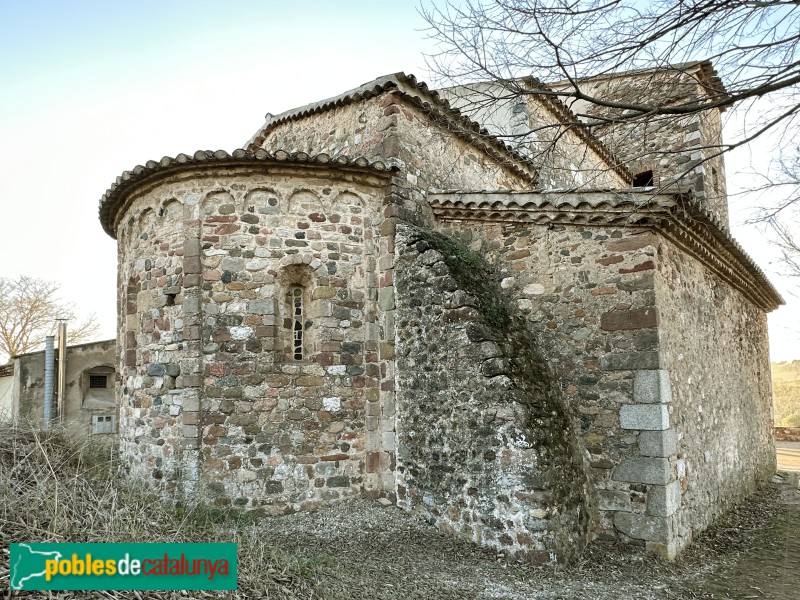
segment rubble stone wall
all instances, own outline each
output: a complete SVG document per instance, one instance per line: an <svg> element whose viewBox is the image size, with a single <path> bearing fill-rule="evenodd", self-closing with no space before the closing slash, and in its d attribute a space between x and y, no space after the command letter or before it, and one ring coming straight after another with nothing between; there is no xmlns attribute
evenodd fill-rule
<svg viewBox="0 0 800 600"><path fill-rule="evenodd" d="M630 183L614 170L616 159L609 156L602 156L593 148L587 144L585 139L576 132L574 126L570 125L571 115L565 123L565 117L554 115L535 95L529 95L525 97L524 111L518 111L527 116L527 122L532 134L529 146L534 162L541 165L541 184L546 189L613 189L629 187Z"/></svg>
<svg viewBox="0 0 800 600"><path fill-rule="evenodd" d="M198 423L202 369L200 354L200 310L196 287L198 282L190 286L192 274L197 279L199 271L191 269L184 259L184 241L187 224L187 205L198 198L189 185L174 183L152 193L144 192L131 203L118 230L118 347L120 371L119 424L120 452L132 475L167 493L175 493L178 486L192 488L197 479Z"/></svg>
<svg viewBox="0 0 800 600"><path fill-rule="evenodd" d="M561 117L555 115L533 94L520 94L518 90L504 88L495 84L475 84L438 91L451 104L486 128L491 135L495 135L530 159L539 171L539 186L548 189L602 189L626 187L630 184L613 170L614 166L595 149L588 146L583 138Z"/></svg>
<svg viewBox="0 0 800 600"><path fill-rule="evenodd" d="M378 258L388 243L379 232L386 179L309 167L310 174L283 166L249 170L243 167L178 176L138 193L127 208L119 232L121 278L123 383L120 426L122 450L132 469L167 492L193 491L215 503L268 512L290 511L374 489L379 494L385 484L373 464L380 461L383 439L379 421L369 416L379 414L382 382L394 374L379 354L385 325L378 316L379 286L386 267ZM296 321L301 332L298 352Z"/></svg>
<svg viewBox="0 0 800 600"><path fill-rule="evenodd" d="M649 487L615 470L622 463L639 459L638 430L628 430L622 420L623 407L634 402L634 379L638 371L658 369L658 320L653 283L657 237L644 229L611 227L540 225L525 223L483 223L477 228L472 222L444 221L437 224L440 231L464 241L473 251L486 256L499 272L503 287L525 317L530 328L538 337L576 421L575 427L589 463L591 480L596 492L596 518L593 523L594 535L610 540L621 540L643 546L645 541L632 539L615 526L614 517L619 512L631 512L646 505Z"/></svg>
<svg viewBox="0 0 800 600"><path fill-rule="evenodd" d="M388 96L382 100L386 105L386 111L395 116L398 135L398 147L397 156L402 160L410 184L424 190L522 190L531 188L531 181L512 170L508 165L509 159L504 157L492 158L479 148L454 135L449 124L434 115L433 119L420 108L407 105L394 96Z"/></svg>
<svg viewBox="0 0 800 600"><path fill-rule="evenodd" d="M728 225L728 212L723 156L716 156L722 143L721 115L719 110L713 109L697 114L685 116L668 115L658 116L644 122L624 123L593 127L592 132L635 173L653 170L654 184L669 192L672 185L692 191L724 225ZM637 103L663 103L665 97L673 98L675 102L684 102L703 97L707 94L691 72L665 71L645 72L581 81L581 91L589 96L626 102L634 98ZM574 112L613 118L615 109L594 106L583 100L567 102Z"/></svg>
<svg viewBox="0 0 800 600"><path fill-rule="evenodd" d="M696 188L702 186L702 190L699 196L705 200L709 209L720 221L725 227L729 227L729 221L726 178L725 162L723 156L719 153L722 142L722 115L717 109L700 113L699 121L685 133L685 141L687 145L693 141L698 146L692 153L692 158L697 159L698 153L702 153L702 163L694 167L699 176L695 181ZM691 132L699 128L700 136L699 145L696 141L696 136Z"/></svg>
<svg viewBox="0 0 800 600"><path fill-rule="evenodd" d="M688 544L693 534L704 529L722 512L754 490L756 483L769 479L775 471L772 419L771 378L765 315L696 260L667 242L660 245L655 287L660 319L661 365L669 374L671 401L668 407L671 434L668 441L671 451L669 462L677 478L667 491L666 512L676 514L674 535L680 545Z"/></svg>
<svg viewBox="0 0 800 600"><path fill-rule="evenodd" d="M765 315L695 259L652 230L634 227L570 226L480 222L441 219L437 229L468 244L472 250L488 258L502 276L502 287L513 297L532 330L538 335L578 422L577 429L588 456L598 509L593 532L602 539L620 540L673 558L694 535L774 471L771 429L769 369Z"/></svg>
<svg viewBox="0 0 800 600"><path fill-rule="evenodd" d="M539 561L567 561L579 555L588 538L589 510L589 483L573 422L543 354L550 350L541 347L480 258L453 240L427 230L398 225L396 274L397 310L397 489L399 505L418 512L444 530L500 550L524 553Z"/></svg>
<svg viewBox="0 0 800 600"><path fill-rule="evenodd" d="M392 120L386 117L378 99L374 98L358 103L345 104L301 118L290 120L271 126L261 147L273 153L282 150L290 153L304 152L314 155L324 152L334 158L342 156L374 158L387 157L384 150L385 142L393 135Z"/></svg>
<svg viewBox="0 0 800 600"><path fill-rule="evenodd" d="M342 156L393 159L406 173L407 183L422 190L441 189L493 190L498 189L526 189L530 183L503 164L487 155L485 151L456 136L441 118L433 118L399 94L388 93L357 103L347 104L325 111L275 125L268 132L262 147L269 151L306 152L310 154L326 153L334 157Z"/></svg>

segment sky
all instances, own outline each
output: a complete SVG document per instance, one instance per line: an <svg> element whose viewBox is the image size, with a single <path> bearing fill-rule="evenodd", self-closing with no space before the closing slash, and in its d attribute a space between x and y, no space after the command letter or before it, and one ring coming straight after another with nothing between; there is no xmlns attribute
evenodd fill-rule
<svg viewBox="0 0 800 600"><path fill-rule="evenodd" d="M199 0L116 2L93 0L0 0L0 278L24 274L60 282L63 300L75 302L81 314L95 313L101 325L101 339L116 336L116 244L101 228L97 217L98 200L118 175L148 160L204 149L234 149L242 146L262 124L266 112L276 113L337 94L386 74L402 71L429 80L423 53L432 49L414 0L320 1L230 0L226 2ZM761 231L740 224L750 216L751 198L737 197L730 206L735 235L771 278L790 304L770 316L770 333L773 361L800 358L800 298L776 272L781 268ZM740 174L766 154L757 150L752 157L745 151L729 158L728 173L735 186L748 184Z"/></svg>

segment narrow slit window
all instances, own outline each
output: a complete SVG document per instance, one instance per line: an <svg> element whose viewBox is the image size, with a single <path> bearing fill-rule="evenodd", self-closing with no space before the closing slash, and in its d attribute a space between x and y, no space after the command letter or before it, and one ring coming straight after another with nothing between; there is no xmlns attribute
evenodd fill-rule
<svg viewBox="0 0 800 600"><path fill-rule="evenodd" d="M292 290L291 296L292 302L292 312L293 354L294 360L303 360L303 325L304 317L303 294L303 288L297 287Z"/></svg>

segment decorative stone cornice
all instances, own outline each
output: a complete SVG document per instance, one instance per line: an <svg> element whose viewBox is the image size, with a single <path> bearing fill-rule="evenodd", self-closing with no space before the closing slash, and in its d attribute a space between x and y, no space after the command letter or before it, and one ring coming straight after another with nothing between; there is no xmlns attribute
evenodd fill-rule
<svg viewBox="0 0 800 600"><path fill-rule="evenodd" d="M302 119L347 105L390 93L395 95L417 108L430 117L432 121L448 129L451 133L484 152L515 173L529 180L533 186L537 181L538 173L534 165L511 146L492 135L478 123L465 116L435 91L428 88L427 84L417 80L415 76L401 72L381 77L334 97L289 110L278 115L267 114L265 123L248 142L247 149L252 152L261 147L270 131L283 123Z"/></svg>
<svg viewBox="0 0 800 600"><path fill-rule="evenodd" d="M713 272L738 290L756 306L767 312L772 311L785 302L761 270L714 215L688 196L659 194L645 191L620 191L560 192L455 192L431 194L427 198L437 219L494 222L526 223L544 225L641 227L652 229L699 260Z"/></svg>
<svg viewBox="0 0 800 600"><path fill-rule="evenodd" d="M395 172L399 169L390 161L371 160L361 157L341 157L333 158L326 154L311 155L301 152L291 154L283 151L272 153L259 149L253 152L238 148L230 154L223 150L211 151L197 151L192 155L180 154L175 157L165 157L158 161L150 161L120 175L101 198L99 204L99 218L104 230L112 237L116 238L115 227L116 216L124 205L126 195L133 189L157 178L187 170L207 167L211 168L249 166L265 166L271 164L283 164L301 167L308 165L319 168L342 170L354 169L377 174Z"/></svg>

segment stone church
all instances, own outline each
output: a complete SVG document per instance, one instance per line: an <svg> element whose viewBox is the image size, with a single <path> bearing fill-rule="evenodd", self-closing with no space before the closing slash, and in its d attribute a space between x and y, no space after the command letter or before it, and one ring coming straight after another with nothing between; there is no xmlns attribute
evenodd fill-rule
<svg viewBox="0 0 800 600"><path fill-rule="evenodd" d="M717 516L774 472L766 315L783 300L728 232L723 160L710 154L722 131L719 109L640 128L622 123L598 130L577 126L574 109L529 82L529 93L504 99L490 84L436 91L400 72L323 101L271 116L241 150L194 153L150 162L122 174L100 200L100 224L118 243L119 448L131 474L174 501L230 506L259 514L291 513L354 497L385 498L450 533L490 547L545 561L569 561L592 539L615 540L672 558ZM604 94L624 88L690 95L725 94L709 62L676 67L671 83L644 72L601 78L591 83ZM647 141L648 154L634 153L632 139ZM476 110L475 96L491 99Z"/></svg>

